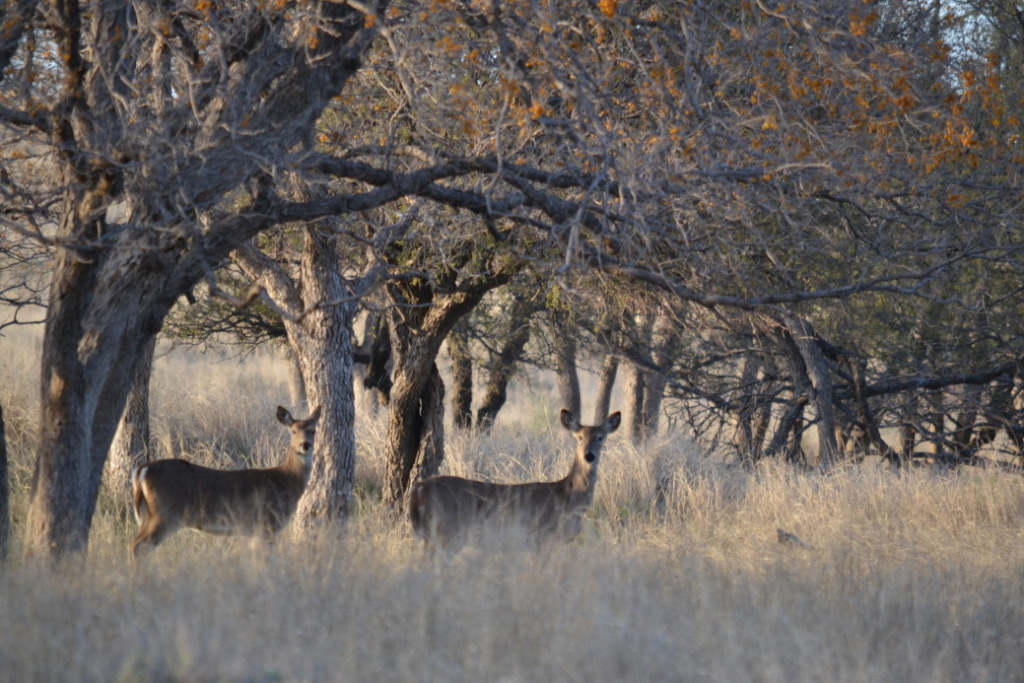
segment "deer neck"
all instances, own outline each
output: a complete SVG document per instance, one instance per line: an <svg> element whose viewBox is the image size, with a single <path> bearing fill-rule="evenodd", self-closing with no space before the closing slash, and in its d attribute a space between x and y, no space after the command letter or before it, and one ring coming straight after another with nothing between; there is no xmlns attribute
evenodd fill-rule
<svg viewBox="0 0 1024 683"><path fill-rule="evenodd" d="M597 479L597 472L596 467L582 462L577 457L574 461L568 474L562 481L563 489L571 496L589 496L593 494Z"/></svg>
<svg viewBox="0 0 1024 683"><path fill-rule="evenodd" d="M278 466L278 470L298 480L304 485L307 483L311 473L311 460L307 463L300 453L293 449L289 451L283 462Z"/></svg>

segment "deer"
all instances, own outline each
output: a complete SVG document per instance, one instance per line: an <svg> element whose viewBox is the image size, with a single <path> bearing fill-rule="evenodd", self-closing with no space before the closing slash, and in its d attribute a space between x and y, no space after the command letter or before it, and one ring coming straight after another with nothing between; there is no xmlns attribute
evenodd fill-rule
<svg viewBox="0 0 1024 683"><path fill-rule="evenodd" d="M598 476L599 458L607 436L617 430L621 421L620 412L612 413L600 426L582 426L572 411L562 409L560 416L562 426L574 434L577 444L573 462L567 476L557 481L522 483L494 483L451 476L435 476L415 483L410 489L409 516L415 534L424 540L427 551L432 554L439 548L454 554L464 546L473 532L506 525L518 526L536 543L552 540L567 542L574 540L581 532L583 515L592 503Z"/></svg>
<svg viewBox="0 0 1024 683"><path fill-rule="evenodd" d="M290 445L286 455L278 466L266 469L219 470L205 467L177 458L159 460L136 467L131 474L134 513L139 526L137 535L130 545L131 560L134 564L143 552L152 550L179 528L189 528L213 534L259 536L269 539L283 529L290 520L309 481L313 460L313 444L321 407L316 408L307 419L295 419L285 407L277 406L276 417L290 432Z"/></svg>

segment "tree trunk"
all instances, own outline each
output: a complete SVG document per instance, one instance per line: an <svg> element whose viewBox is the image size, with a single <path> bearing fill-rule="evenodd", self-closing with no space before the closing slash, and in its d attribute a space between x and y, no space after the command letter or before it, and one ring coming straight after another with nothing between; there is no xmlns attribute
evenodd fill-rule
<svg viewBox="0 0 1024 683"><path fill-rule="evenodd" d="M351 322L359 310L353 303L319 309L305 318L302 332L293 333L299 361L307 390L307 411L322 408L317 430L314 463L309 482L296 510L295 523L301 530L346 522L351 512L355 466L355 440L354 433L355 413L351 347L352 333Z"/></svg>
<svg viewBox="0 0 1024 683"><path fill-rule="evenodd" d="M421 421L419 428L422 436L416 456L412 481L417 481L436 475L440 468L444 454L444 398L445 392L443 380L435 362L431 368L430 376L421 395L420 417Z"/></svg>
<svg viewBox="0 0 1024 683"><path fill-rule="evenodd" d="M866 379L865 364L861 358L846 358L853 382L858 417L864 436L864 441L873 446L885 460L898 465L902 464L900 455L887 444L882 437L874 414L868 402L866 394Z"/></svg>
<svg viewBox="0 0 1024 683"><path fill-rule="evenodd" d="M668 376L674 360L678 337L674 319L663 311L658 313L653 330L651 356L654 368L646 372L643 403L643 422L642 437L644 441L658 434L660 426L660 417L665 388L668 381Z"/></svg>
<svg viewBox="0 0 1024 683"><path fill-rule="evenodd" d="M149 405L150 383L157 336L154 336L146 346L137 366L125 408L120 421L109 453L107 478L107 484L117 501L130 505L131 497L131 472L137 466L150 460L150 424Z"/></svg>
<svg viewBox="0 0 1024 683"><path fill-rule="evenodd" d="M392 322L394 357L394 376L389 407L389 423L385 452L387 460L384 500L397 511L403 509L405 496L417 472L436 470L443 457L443 424L443 402L437 399L443 396L443 390L438 388L440 378L434 362L443 338L413 336L406 326Z"/></svg>
<svg viewBox="0 0 1024 683"><path fill-rule="evenodd" d="M631 332L634 338L637 356L629 362L625 370L625 384L626 416L625 420L631 442L635 445L641 445L646 439L646 426L647 412L645 404L648 393L648 368L652 363L652 341L655 316L646 311L626 317L626 322L631 328Z"/></svg>
<svg viewBox="0 0 1024 683"><path fill-rule="evenodd" d="M907 422L901 426L899 431L900 441L899 453L901 462L908 463L912 460L916 442L917 431L913 424Z"/></svg>
<svg viewBox="0 0 1024 683"><path fill-rule="evenodd" d="M26 553L59 559L85 550L106 459L141 358L178 296L186 293L234 248L278 219L256 210L221 216L203 212L285 157L312 129L327 103L344 89L377 29L352 19L358 11L346 5L322 3L318 12L334 21L335 30L316 32L317 44L304 40L296 51L273 35L250 34L253 39L232 64L243 84L216 81L216 93L197 85L196 101L218 100L215 112L238 107L254 109L253 135L238 136L217 113L197 128L157 119L151 129L175 128L180 140L155 138L148 154L125 152L142 139L122 139L128 119L122 115L138 84L143 98L155 91L134 76L137 29L128 2L97 3L83 16L77 3L68 3L47 16L57 34L67 38L59 48L68 68L49 128L65 194L57 228L41 363L40 429L25 531ZM281 65L274 80L255 88L245 77L247 58ZM106 226L105 214L115 201L132 207L133 225ZM128 157L136 170L130 175L122 171ZM77 41L87 29L88 41ZM165 101L170 91L158 92ZM85 60L83 44L91 51Z"/></svg>
<svg viewBox="0 0 1024 683"><path fill-rule="evenodd" d="M473 367L468 338L464 330L456 326L448 336L447 341L448 350L452 365L452 401L454 425L461 429L468 429L472 427L473 421L472 408L473 386Z"/></svg>
<svg viewBox="0 0 1024 683"><path fill-rule="evenodd" d="M811 401L814 391L809 378L803 354L787 327L774 318L764 318L757 322L765 339L771 342L776 349L780 367L791 382L790 399L776 426L776 431L764 451L764 457L771 457L783 451L787 460L794 459L799 450L800 432L803 422L803 414L807 404ZM831 438L834 444L835 436L833 432Z"/></svg>
<svg viewBox="0 0 1024 683"><path fill-rule="evenodd" d="M379 315L372 326L367 325L367 334L372 334L369 360L363 382L364 387L375 392L378 405L385 406L389 403L392 384L391 374L393 362L391 347L391 337L386 316Z"/></svg>
<svg viewBox="0 0 1024 683"><path fill-rule="evenodd" d="M506 402L508 385L530 337L530 319L535 309L526 299L516 298L513 302L508 314L508 330L501 348L491 360L487 384L485 388L483 401L477 412L477 427L486 431L492 426L500 410Z"/></svg>
<svg viewBox="0 0 1024 683"><path fill-rule="evenodd" d="M111 265L104 270L120 272L121 278L96 276L106 259L98 255L91 264L71 263L78 257L65 253L57 256L43 344L40 434L26 526L26 552L31 555L47 554L55 558L86 551L89 530L104 469L104 464L138 366L174 299L166 293L177 290L164 274L140 268L140 272L125 271Z"/></svg>
<svg viewBox="0 0 1024 683"><path fill-rule="evenodd" d="M1007 373L996 380L991 393L986 413L986 421L990 424L979 434L979 438L985 438L987 444L995 439L1000 426L1004 429L1014 450L1014 457L1020 460L1024 455L1024 433L1019 425L1019 417L1014 406L1014 374Z"/></svg>
<svg viewBox="0 0 1024 683"><path fill-rule="evenodd" d="M759 449L755 447L754 430L754 416L759 404L758 398L759 376L762 363L758 356L751 354L744 359L742 369L740 373L740 388L744 393L740 402L739 407L735 414L735 422L734 445L741 458L745 460L756 460L759 456Z"/></svg>
<svg viewBox="0 0 1024 683"><path fill-rule="evenodd" d="M355 463L353 360L353 322L358 312L358 298L370 284L370 279L351 284L343 275L339 252L331 234L314 223L305 229L299 281L295 281L276 263L249 244L231 255L252 279L262 285L278 306L291 314L284 318L286 333L304 385L307 410L322 409L317 431L313 470L296 512L294 523L299 530L346 522L351 510Z"/></svg>
<svg viewBox="0 0 1024 683"><path fill-rule="evenodd" d="M832 464L837 460L839 452L835 437L835 422L833 406L834 394L830 371L826 360L817 341L817 336L810 323L794 315L786 315L786 326L803 361L810 384L812 401L817 418L819 446L819 456L823 464Z"/></svg>
<svg viewBox="0 0 1024 683"><path fill-rule="evenodd" d="M314 226L306 229L302 269L302 296L306 310L324 302L343 302L315 308L297 323L288 325L306 389L306 403L310 411L320 407L321 416L318 424L314 463L309 482L296 511L295 523L301 530L346 522L351 512L355 466L355 401L353 381L353 321L359 310L357 297L341 274L341 263L333 240Z"/></svg>
<svg viewBox="0 0 1024 683"><path fill-rule="evenodd" d="M644 400L646 393L646 372L635 363L631 362L625 367L624 398L626 402L625 411L629 437L632 445L640 445L643 441L645 411L644 406Z"/></svg>
<svg viewBox="0 0 1024 683"><path fill-rule="evenodd" d="M5 563L9 553L10 539L9 472L4 420L2 406L0 406L0 564Z"/></svg>
<svg viewBox="0 0 1024 683"><path fill-rule="evenodd" d="M290 402L293 407L302 407L303 410L310 408L306 404L307 394L307 390L300 358L291 345L287 345L284 349L287 375L287 384Z"/></svg>
<svg viewBox="0 0 1024 683"><path fill-rule="evenodd" d="M611 409L611 397L619 365L618 355L608 353L605 357L599 374L594 411L594 424L602 424L607 418Z"/></svg>
<svg viewBox="0 0 1024 683"><path fill-rule="evenodd" d="M389 283L386 288L392 303L387 314L391 338L393 369L388 432L385 447L386 469L382 499L397 512L404 508L406 494L415 477L438 469L444 454L443 409L443 387L435 362L443 342L458 321L478 304L486 292L508 282L513 273L497 273L475 278L458 286L449 281L446 294L436 294L425 284Z"/></svg>
<svg viewBox="0 0 1024 683"><path fill-rule="evenodd" d="M556 384L562 408L570 410L574 415L579 416L581 409L581 397L576 358L577 348L574 331L570 329L566 314L557 310L551 310L554 331Z"/></svg>
<svg viewBox="0 0 1024 683"><path fill-rule="evenodd" d="M945 419L944 392L940 390L924 392L923 399L927 407L924 422L929 432L928 436L927 452L937 455L943 451L941 441L945 428Z"/></svg>

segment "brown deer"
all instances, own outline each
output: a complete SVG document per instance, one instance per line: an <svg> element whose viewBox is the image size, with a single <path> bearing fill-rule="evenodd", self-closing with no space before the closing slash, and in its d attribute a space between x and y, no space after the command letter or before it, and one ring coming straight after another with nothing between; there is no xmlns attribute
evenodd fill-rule
<svg viewBox="0 0 1024 683"><path fill-rule="evenodd" d="M133 562L143 550L152 550L167 537L182 527L223 535L260 535L268 537L280 531L290 519L309 480L313 459L313 444L320 411L319 407L305 420L294 419L287 409L278 406L276 418L289 429L291 436L289 450L280 465L267 469L218 470L197 465L181 459L165 459L142 465L134 469L131 475L135 516L139 524L138 534L129 546Z"/></svg>
<svg viewBox="0 0 1024 683"><path fill-rule="evenodd" d="M582 426L571 411L561 410L561 423L578 440L574 460L568 475L559 481L512 484L503 484L471 480L453 476L437 476L418 482L411 488L409 503L410 520L417 535L423 538L430 552L435 546L456 553L466 543L472 531L509 525L522 529L536 541L551 539L570 541L580 533L583 515L592 503L596 484L599 458L606 437L620 426L620 412L612 413L601 426Z"/></svg>

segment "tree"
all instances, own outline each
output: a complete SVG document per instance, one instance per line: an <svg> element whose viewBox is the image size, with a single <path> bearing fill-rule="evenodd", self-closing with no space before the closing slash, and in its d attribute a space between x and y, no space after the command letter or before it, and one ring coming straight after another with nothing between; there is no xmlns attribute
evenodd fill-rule
<svg viewBox="0 0 1024 683"><path fill-rule="evenodd" d="M395 360L388 495L397 502L418 458L428 472L439 453L410 454L418 439L439 429L414 427L440 398L431 364L446 333L487 288L505 283L512 263L527 263L571 288L599 273L667 297L688 321L712 321L686 341L721 330L708 364L735 379L742 359L719 352L752 336L741 330L746 315L765 312L790 328L814 329L814 341L796 347L808 373L788 372L787 412L798 413L800 395L822 409L828 401L822 368L838 377L832 338L873 371L885 324L907 330L907 319L885 318L884 311L938 301L953 320L968 320L983 274L1010 283L1020 254L1020 150L1003 125L1011 121L1001 63L959 74L941 29L914 36L859 0L785 3L691 2L430 3L225 3L63 2L52 6L26 0L5 6L0 36L4 135L18 139L2 153L18 173L0 176L5 196L19 197L19 230L54 248L42 369L43 409L28 533L30 549L60 555L84 548L103 465L140 358L172 306L245 241L272 227L379 209L402 213L413 195L427 204L430 221L381 249L391 307L387 313ZM1020 346L1016 334L983 369L953 359L925 382L933 389L956 385L955 376L986 377ZM326 179L323 196L296 200L274 191L275 182L292 173ZM991 330L1006 331L1021 301L1018 289L992 301ZM886 376L868 379L864 396L877 402L900 384ZM714 417L731 409L684 376L685 391L701 390ZM41 158L56 172L41 176L15 154ZM779 343L775 355L799 368L790 346ZM832 386L833 400L843 402L845 387ZM871 328L849 342L842 333ZM834 326L846 314L855 325Z"/></svg>
<svg viewBox="0 0 1024 683"><path fill-rule="evenodd" d="M347 84L375 32L361 11L331 3L317 4L305 15L259 7L209 5L198 11L170 4L156 8L147 3L109 2L86 5L72 2L43 7L26 1L16 5L18 34L5 33L5 46L33 32L35 51L4 50L4 73L11 64L20 75L19 108L3 110L4 125L35 136L36 143L50 148L65 191L55 211L54 257L44 344L41 428L27 534L29 550L58 556L84 549L106 455L140 359L174 301L202 279L234 248L271 224L323 212L244 191L249 180L268 177L310 131L327 102ZM31 195L33 177L7 179L42 207L42 191ZM130 208L123 222L109 223L107 212L116 203ZM50 108L40 104L41 88L54 86L58 94ZM58 84L36 82L37 72L60 75ZM49 55L59 54L60 62L46 61Z"/></svg>
<svg viewBox="0 0 1024 683"><path fill-rule="evenodd" d="M410 484L437 472L444 454L443 383L435 362L442 344L457 323L478 304L486 293L508 283L521 266L519 260L499 249L485 251L478 249L475 238L462 239L456 232L447 236L452 242L448 260L431 268L427 262L434 252L418 248L391 253L391 263L404 271L418 270L420 274L391 279L384 285L390 302L388 317L393 367L389 407L389 425L385 448L386 468L384 500L397 509L402 509Z"/></svg>

